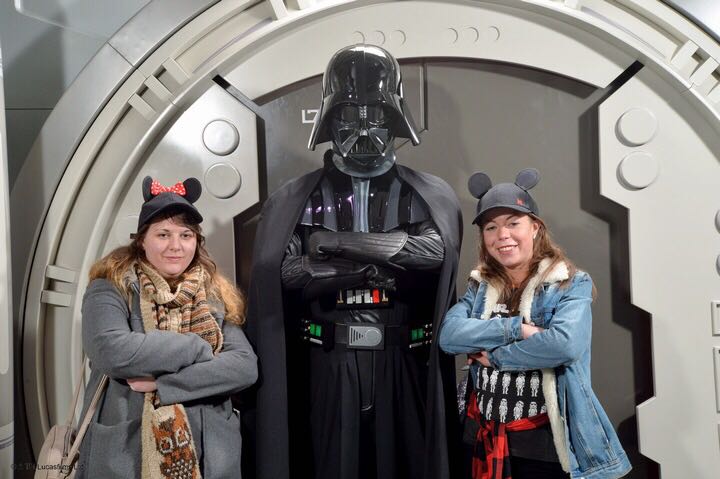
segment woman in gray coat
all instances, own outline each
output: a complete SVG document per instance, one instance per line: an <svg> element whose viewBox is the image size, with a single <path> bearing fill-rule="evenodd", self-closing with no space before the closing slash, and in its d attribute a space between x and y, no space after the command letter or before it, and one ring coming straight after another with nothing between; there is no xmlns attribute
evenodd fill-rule
<svg viewBox="0 0 720 479"><path fill-rule="evenodd" d="M200 182L193 177L168 189L146 176L143 186L144 203L140 214L137 232L129 245L114 250L93 266L82 309L83 346L91 362L92 374L87 388L86 407L103 374L109 376L109 382L83 442L77 472L77 478L186 478L191 479L240 478L240 421L232 406L229 396L255 383L257 377L256 357L241 328L244 321L244 300L233 284L220 274L205 248L200 226L202 217L193 204L200 195Z"/></svg>

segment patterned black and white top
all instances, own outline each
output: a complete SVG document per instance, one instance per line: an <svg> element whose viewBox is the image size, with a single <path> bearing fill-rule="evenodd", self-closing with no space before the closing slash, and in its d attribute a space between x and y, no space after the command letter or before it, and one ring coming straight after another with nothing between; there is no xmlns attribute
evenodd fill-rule
<svg viewBox="0 0 720 479"><path fill-rule="evenodd" d="M481 367L478 382L475 386L478 399L478 408L487 420L494 420L504 423L541 414L547 412L541 385L542 377L540 371L514 372L500 372L490 367Z"/></svg>
<svg viewBox="0 0 720 479"><path fill-rule="evenodd" d="M545 400L542 390L542 373L538 370L514 372L501 372L491 367L480 366L475 386L478 408L486 419L504 423L541 414L546 412ZM510 317L510 312L505 304L497 304L493 311L490 320L499 317Z"/></svg>
<svg viewBox="0 0 720 479"><path fill-rule="evenodd" d="M540 370L501 372L491 367L480 366L474 387L479 409L485 419L506 423L547 412L542 387L542 374ZM558 462L551 431L548 424L537 429L507 433L509 447L511 456L550 462ZM518 313L517 311L509 311L506 304L498 303L493 310L490 320L499 317L509 317Z"/></svg>

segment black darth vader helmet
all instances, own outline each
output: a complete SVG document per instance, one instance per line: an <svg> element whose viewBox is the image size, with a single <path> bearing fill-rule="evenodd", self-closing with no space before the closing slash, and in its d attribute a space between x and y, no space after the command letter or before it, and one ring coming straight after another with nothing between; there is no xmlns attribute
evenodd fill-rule
<svg viewBox="0 0 720 479"><path fill-rule="evenodd" d="M394 162L393 140L397 137L408 138L416 145L420 143L412 118L404 101L400 69L396 60L386 51L380 47L360 44L343 48L332 57L323 78L323 100L315 121L308 146L312 151L318 143L333 141L333 149L338 156L349 161L347 168L362 176L363 170L385 169L380 165Z"/></svg>

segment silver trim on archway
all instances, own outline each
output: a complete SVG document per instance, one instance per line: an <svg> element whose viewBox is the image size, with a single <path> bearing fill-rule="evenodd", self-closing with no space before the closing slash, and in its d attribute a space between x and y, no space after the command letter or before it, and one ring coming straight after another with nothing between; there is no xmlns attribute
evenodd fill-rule
<svg viewBox="0 0 720 479"><path fill-rule="evenodd" d="M720 3L712 0L663 0L663 1L687 16L690 19L703 28L717 40L720 41Z"/></svg>

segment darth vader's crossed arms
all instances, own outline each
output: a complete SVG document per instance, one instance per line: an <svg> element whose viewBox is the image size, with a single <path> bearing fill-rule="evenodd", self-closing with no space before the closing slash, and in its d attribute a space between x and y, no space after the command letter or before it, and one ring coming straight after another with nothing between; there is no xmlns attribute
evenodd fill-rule
<svg viewBox="0 0 720 479"><path fill-rule="evenodd" d="M432 271L440 268L444 258L444 245L432 221L425 221L414 228L413 234L397 230L386 233L371 233L316 231L310 235L305 248L299 232L294 232L288 245L282 265L282 281L284 289L302 289L306 298L339 290L362 286L393 291L395 287L394 270L405 270Z"/></svg>

